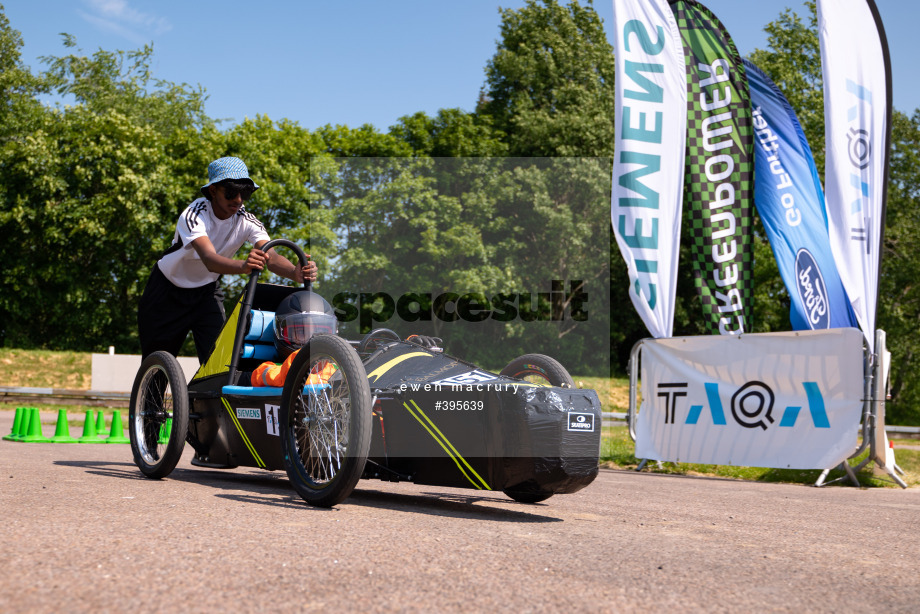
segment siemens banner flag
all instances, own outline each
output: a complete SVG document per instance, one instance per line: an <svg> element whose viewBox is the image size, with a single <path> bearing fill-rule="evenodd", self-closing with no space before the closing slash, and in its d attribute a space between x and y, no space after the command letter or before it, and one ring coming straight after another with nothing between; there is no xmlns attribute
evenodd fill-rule
<svg viewBox="0 0 920 614"><path fill-rule="evenodd" d="M799 469L828 469L844 461L856 448L863 399L863 339L859 329L845 328L832 330L750 334L733 337L702 336L643 341L640 347L642 404L636 422L636 457L665 461Z"/></svg>
<svg viewBox="0 0 920 614"><path fill-rule="evenodd" d="M704 323L709 333L731 335L752 331L753 287L753 185L754 159L749 90L742 61L729 35L719 20L704 6L693 0L670 0L686 52L688 103L684 198L690 213L689 219L694 281L702 308Z"/></svg>
<svg viewBox="0 0 920 614"><path fill-rule="evenodd" d="M795 330L858 327L830 251L823 192L809 145L791 106L769 77L749 61L745 60L751 96L755 146L755 203L765 228L783 280L791 299L790 320Z"/></svg>
<svg viewBox="0 0 920 614"><path fill-rule="evenodd" d="M891 72L886 39L877 8L872 0L818 0L817 5L824 87L826 152L825 181L830 242L840 275L858 321L870 345L874 346L881 243L883 236L890 133Z"/></svg>
<svg viewBox="0 0 920 614"><path fill-rule="evenodd" d="M614 0L616 79L615 99L616 128L611 217L617 243L627 265L630 283L629 296L653 337L672 336L679 241L684 161L686 110L686 76L681 40L672 14L665 0Z"/></svg>

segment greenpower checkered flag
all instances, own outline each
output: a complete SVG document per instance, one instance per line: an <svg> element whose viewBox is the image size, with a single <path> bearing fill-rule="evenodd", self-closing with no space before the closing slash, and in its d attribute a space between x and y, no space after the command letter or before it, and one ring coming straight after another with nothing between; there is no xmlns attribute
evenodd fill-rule
<svg viewBox="0 0 920 614"><path fill-rule="evenodd" d="M754 169L753 130L749 90L742 60L724 26L705 6L693 0L669 0L682 37L687 68L688 105L684 203L689 216L684 225L691 238L694 280L708 330L713 334L736 334L752 331L753 271L753 177Z"/></svg>

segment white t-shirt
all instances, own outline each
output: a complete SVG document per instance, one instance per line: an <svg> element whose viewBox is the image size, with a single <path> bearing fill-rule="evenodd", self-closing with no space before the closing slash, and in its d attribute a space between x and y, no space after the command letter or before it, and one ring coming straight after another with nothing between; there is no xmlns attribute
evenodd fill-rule
<svg viewBox="0 0 920 614"><path fill-rule="evenodd" d="M263 240L268 241L269 237L264 227L253 214L246 212L244 206L226 220L220 220L214 215L210 201L202 197L191 203L181 215L178 221L171 250L158 261L158 267L168 280L178 287L187 288L200 287L216 280L220 275L208 270L191 244L193 240L206 235L219 255L230 258L247 242L254 245Z"/></svg>

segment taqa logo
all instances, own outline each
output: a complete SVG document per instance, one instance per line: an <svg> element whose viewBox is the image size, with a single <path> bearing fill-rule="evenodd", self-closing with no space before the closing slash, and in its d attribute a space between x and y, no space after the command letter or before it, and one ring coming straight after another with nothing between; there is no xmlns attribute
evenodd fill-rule
<svg viewBox="0 0 920 614"><path fill-rule="evenodd" d="M676 424L697 425L704 414L708 414L712 425L719 426L727 425L726 413L719 382L704 382L705 399L691 398L688 382L662 382L657 384L658 409L663 411L665 424ZM747 382L733 390L727 398L732 418L739 426L752 429L759 428L765 431L775 423L774 410L775 396L771 387L764 382L755 380ZM802 382L812 423L815 428L831 428L823 396L817 382ZM784 407L778 427L790 428L795 426L802 408L801 404ZM684 421L679 420L678 410L682 413L688 408Z"/></svg>
<svg viewBox="0 0 920 614"><path fill-rule="evenodd" d="M848 144L848 152L850 159L852 165L859 169L865 169L869 165L871 158L871 139L868 131L851 127L847 134Z"/></svg>
<svg viewBox="0 0 920 614"><path fill-rule="evenodd" d="M830 329L830 312L825 282L816 261L807 249L800 249L797 254L795 263L796 283L799 295L806 312L806 318L811 329Z"/></svg>

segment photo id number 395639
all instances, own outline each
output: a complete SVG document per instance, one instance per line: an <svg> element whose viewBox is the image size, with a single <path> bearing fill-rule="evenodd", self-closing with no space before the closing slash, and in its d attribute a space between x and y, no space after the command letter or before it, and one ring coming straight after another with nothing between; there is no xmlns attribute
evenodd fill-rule
<svg viewBox="0 0 920 614"><path fill-rule="evenodd" d="M435 401L435 411L481 411L484 407L483 401L476 401L467 400L463 401Z"/></svg>

